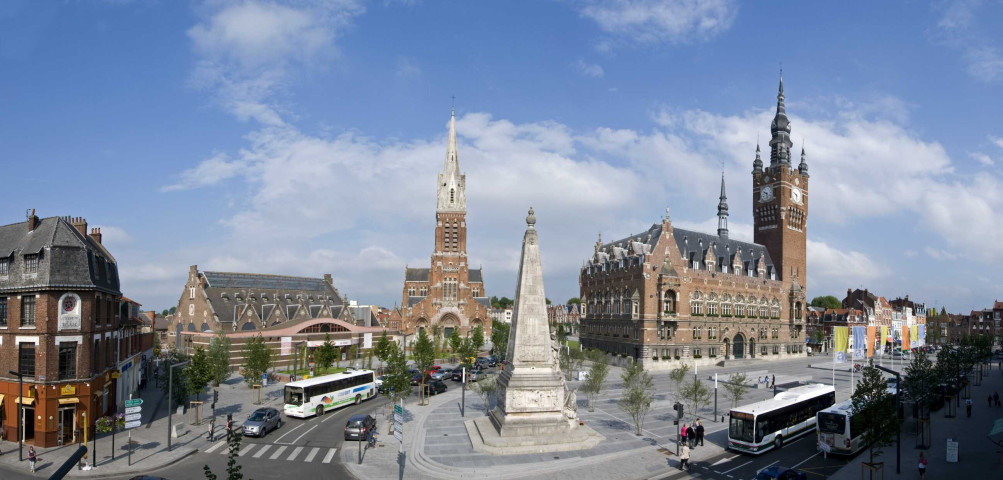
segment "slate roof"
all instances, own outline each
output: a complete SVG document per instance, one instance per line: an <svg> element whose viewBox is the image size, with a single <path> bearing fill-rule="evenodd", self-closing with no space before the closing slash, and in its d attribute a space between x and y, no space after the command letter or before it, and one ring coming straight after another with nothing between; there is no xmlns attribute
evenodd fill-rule
<svg viewBox="0 0 1003 480"><path fill-rule="evenodd" d="M426 297L423 296L409 296L407 299L407 307L411 307L418 303Z"/></svg>
<svg viewBox="0 0 1003 480"><path fill-rule="evenodd" d="M478 282L483 283L482 274L482 269L469 269L468 275L468 279L470 283Z"/></svg>
<svg viewBox="0 0 1003 480"><path fill-rule="evenodd" d="M27 222L21 222L0 227L0 255L10 259L8 276L0 277L0 289L33 289L49 287L58 288L97 289L121 295L116 259L103 246L87 235L83 235L63 217L51 217L42 219L33 231L28 231ZM29 274L24 273L26 254L39 254L37 273Z"/></svg>
<svg viewBox="0 0 1003 480"><path fill-rule="evenodd" d="M488 308L490 308L490 299L487 297L474 297L474 300L478 303Z"/></svg>
<svg viewBox="0 0 1003 480"><path fill-rule="evenodd" d="M430 268L406 268L405 281L429 281L429 276Z"/></svg>
<svg viewBox="0 0 1003 480"><path fill-rule="evenodd" d="M275 309L279 309L282 321L298 313L300 306L304 307L311 318L316 318L325 314L324 307L329 308L331 317L338 318L342 315L344 301L333 287L325 279L317 278L261 274L220 272L206 272L201 274L205 282L204 290L220 322L231 323L250 308L263 319L267 319Z"/></svg>

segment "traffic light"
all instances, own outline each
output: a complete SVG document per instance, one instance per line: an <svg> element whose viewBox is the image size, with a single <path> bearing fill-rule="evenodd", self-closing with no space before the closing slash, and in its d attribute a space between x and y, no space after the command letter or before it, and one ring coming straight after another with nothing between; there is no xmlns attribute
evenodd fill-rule
<svg viewBox="0 0 1003 480"><path fill-rule="evenodd" d="M677 420L682 418L684 414L684 405L678 402L673 405L673 409L677 412Z"/></svg>
<svg viewBox="0 0 1003 480"><path fill-rule="evenodd" d="M213 398L212 407L214 409L216 404L218 401L218 390L214 390L213 394Z"/></svg>

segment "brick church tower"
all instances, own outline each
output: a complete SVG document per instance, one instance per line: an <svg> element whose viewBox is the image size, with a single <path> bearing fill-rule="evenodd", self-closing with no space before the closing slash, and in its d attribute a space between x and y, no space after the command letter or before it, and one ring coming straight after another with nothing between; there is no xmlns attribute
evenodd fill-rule
<svg viewBox="0 0 1003 480"><path fill-rule="evenodd" d="M791 155L793 144L791 137L791 125L785 113L783 82L781 75L776 113L771 125L770 164L764 167L758 145L752 173L753 186L754 242L766 247L775 265L775 277L789 287L795 287L799 290L806 286L806 224L808 209L808 168L803 146L801 152L800 165L793 167Z"/></svg>

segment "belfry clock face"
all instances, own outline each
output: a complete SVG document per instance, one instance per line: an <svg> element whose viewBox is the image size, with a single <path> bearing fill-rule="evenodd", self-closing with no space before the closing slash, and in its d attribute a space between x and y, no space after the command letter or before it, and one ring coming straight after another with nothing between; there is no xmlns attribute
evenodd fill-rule
<svg viewBox="0 0 1003 480"><path fill-rule="evenodd" d="M760 194L760 198L761 202L768 202L773 199L773 190L771 186L767 185L761 188Z"/></svg>
<svg viewBox="0 0 1003 480"><path fill-rule="evenodd" d="M794 202L799 204L802 203L802 193L800 189L795 187L791 189L791 198Z"/></svg>

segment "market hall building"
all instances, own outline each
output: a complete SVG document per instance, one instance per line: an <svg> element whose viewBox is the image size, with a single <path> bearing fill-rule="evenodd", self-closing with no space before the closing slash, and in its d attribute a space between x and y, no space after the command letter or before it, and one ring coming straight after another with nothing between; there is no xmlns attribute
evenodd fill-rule
<svg viewBox="0 0 1003 480"><path fill-rule="evenodd" d="M120 356L118 314L121 298L117 262L101 243L100 229L87 230L87 222L81 218L55 217L40 219L30 210L26 221L0 227L0 380L0 423L9 442L18 439L18 405L23 405L23 441L45 448L83 440L78 434L85 424L92 428L95 419L115 410L117 361ZM18 378L9 371L19 371L23 376L23 389L19 390Z"/></svg>
<svg viewBox="0 0 1003 480"><path fill-rule="evenodd" d="M803 147L799 165L792 164L791 126L785 112L783 82L781 78L775 116L771 126L770 164L763 165L758 145L752 172L753 193L754 243L729 238L727 220L729 216L724 177L720 186L717 234L674 228L667 208L665 217L646 231L609 243L598 241L580 273L580 295L582 310L580 341L584 348L597 348L610 354L616 362L638 361L647 369L671 369L686 364L713 364L726 359L753 358L777 359L804 354L806 251L806 224L808 208L808 168Z"/></svg>

